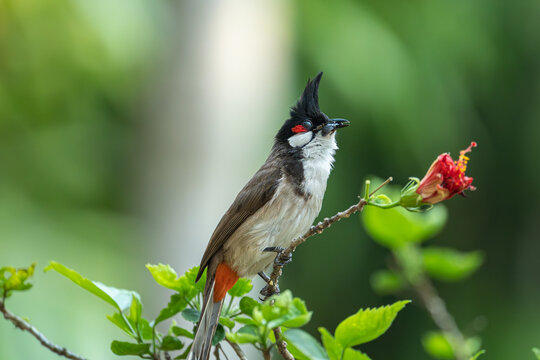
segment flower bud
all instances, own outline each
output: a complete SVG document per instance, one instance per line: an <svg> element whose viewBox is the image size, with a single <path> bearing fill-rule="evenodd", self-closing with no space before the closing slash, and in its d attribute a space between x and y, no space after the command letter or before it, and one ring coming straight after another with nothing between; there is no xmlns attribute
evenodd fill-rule
<svg viewBox="0 0 540 360"><path fill-rule="evenodd" d="M465 154L473 150L472 148L478 146L474 141L467 149L460 151L460 155L458 161L453 161L452 157L447 153L439 155L433 163L422 180L419 182L418 186L414 191L420 196L423 203L434 204L451 198L456 194L463 194L463 190L476 190L472 185L473 178L465 176L466 167L469 159Z"/></svg>

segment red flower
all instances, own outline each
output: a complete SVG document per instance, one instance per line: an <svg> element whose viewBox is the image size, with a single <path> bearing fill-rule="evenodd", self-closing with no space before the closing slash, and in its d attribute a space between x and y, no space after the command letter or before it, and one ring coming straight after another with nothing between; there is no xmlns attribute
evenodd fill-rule
<svg viewBox="0 0 540 360"><path fill-rule="evenodd" d="M467 149L460 151L460 155L458 160L454 161L448 153L439 155L421 181L416 191L422 198L423 203L434 204L451 198L456 194L463 194L463 191L468 189L475 190L475 188L472 184L473 178L465 176L466 167L469 159L465 154L473 150L471 149L477 146L476 142L472 142Z"/></svg>

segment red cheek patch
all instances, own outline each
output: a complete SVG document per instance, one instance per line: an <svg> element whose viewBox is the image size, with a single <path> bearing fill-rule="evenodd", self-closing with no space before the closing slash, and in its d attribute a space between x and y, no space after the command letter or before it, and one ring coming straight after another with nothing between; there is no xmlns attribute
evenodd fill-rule
<svg viewBox="0 0 540 360"><path fill-rule="evenodd" d="M294 133L298 133L307 132L307 130L304 126L300 125L297 125L290 130Z"/></svg>

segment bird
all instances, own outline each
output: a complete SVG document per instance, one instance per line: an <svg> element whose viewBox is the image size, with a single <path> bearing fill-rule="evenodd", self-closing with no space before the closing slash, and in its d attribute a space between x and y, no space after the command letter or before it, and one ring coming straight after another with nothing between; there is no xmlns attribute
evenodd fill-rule
<svg viewBox="0 0 540 360"><path fill-rule="evenodd" d="M269 282L263 271L271 265L276 257L275 252L281 251L295 239L306 232L320 212L330 173L333 167L335 153L338 148L335 137L337 129L348 126L350 121L339 118L331 119L320 110L318 99L319 85L322 76L322 72L309 80L296 104L290 109L290 116L279 129L267 160L241 190L214 230L201 261L196 281L200 279L206 268L207 274L200 318L188 360L209 360L213 337L217 327L225 295L240 277L251 278L258 274Z"/></svg>

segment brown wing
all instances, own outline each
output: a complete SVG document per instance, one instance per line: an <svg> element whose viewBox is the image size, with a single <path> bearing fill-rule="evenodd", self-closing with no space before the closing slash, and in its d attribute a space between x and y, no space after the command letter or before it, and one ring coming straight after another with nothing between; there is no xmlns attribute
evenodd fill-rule
<svg viewBox="0 0 540 360"><path fill-rule="evenodd" d="M224 215L214 231L202 259L196 281L198 281L204 270L208 265L209 261L228 239L238 228L238 227L272 198L276 190L281 175L281 171L276 161L268 160L250 180L240 192L233 203Z"/></svg>

